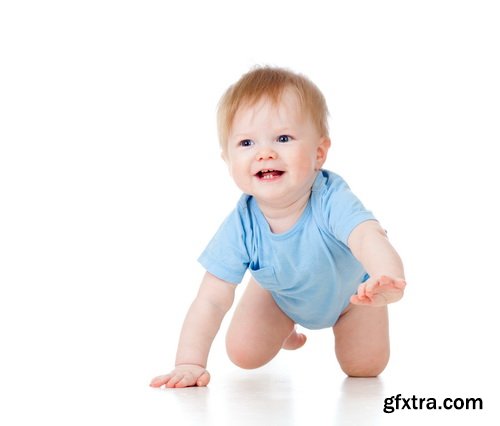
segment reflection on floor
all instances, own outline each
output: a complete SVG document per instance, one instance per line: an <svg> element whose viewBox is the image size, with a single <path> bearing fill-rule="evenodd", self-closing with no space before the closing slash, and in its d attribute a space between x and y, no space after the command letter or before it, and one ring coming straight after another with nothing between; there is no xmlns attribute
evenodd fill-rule
<svg viewBox="0 0 500 426"><path fill-rule="evenodd" d="M207 388L169 389L151 389L155 410L164 410L164 414L157 417L172 417L176 418L176 424L257 426L272 425L359 425L413 425L467 424L481 425L498 424L483 383L473 383L469 377L456 375L455 369L439 368L439 364L409 365L397 360L378 378L347 378L338 367L332 351L325 350L325 336L309 339L307 346L296 352L283 352L267 366L257 370L245 371L231 365L227 358L221 357L211 367L212 381ZM420 398L435 398L438 406L448 397L457 398L482 397L489 410L451 410L427 408L427 399L420 408ZM397 410L395 397L391 405L390 397L400 394Z"/></svg>

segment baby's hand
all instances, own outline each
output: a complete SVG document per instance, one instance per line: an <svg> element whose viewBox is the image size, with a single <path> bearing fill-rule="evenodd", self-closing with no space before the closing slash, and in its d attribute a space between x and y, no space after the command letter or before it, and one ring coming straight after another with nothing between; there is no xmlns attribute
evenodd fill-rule
<svg viewBox="0 0 500 426"><path fill-rule="evenodd" d="M195 386L204 387L202 386L207 386L210 380L210 375L206 369L198 365L190 364L182 364L177 366L176 366L174 370L168 374L156 377L151 381L150 386L155 387L160 387L164 385L169 388L179 388Z"/></svg>
<svg viewBox="0 0 500 426"><path fill-rule="evenodd" d="M392 278L387 276L381 276L377 278L370 278L359 286L356 295L351 296L350 302L356 305L363 305L377 307L385 306L387 304L396 302L402 298L406 284L405 280Z"/></svg>

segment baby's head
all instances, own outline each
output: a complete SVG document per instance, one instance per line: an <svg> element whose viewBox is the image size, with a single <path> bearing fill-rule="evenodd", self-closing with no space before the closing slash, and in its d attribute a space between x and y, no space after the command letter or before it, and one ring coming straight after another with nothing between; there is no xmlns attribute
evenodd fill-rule
<svg viewBox="0 0 500 426"><path fill-rule="evenodd" d="M328 138L328 111L325 98L317 86L304 76L282 68L270 67L258 67L243 75L234 85L229 87L222 97L219 103L217 118L219 141L223 154L227 149L227 141L236 114L241 107L252 107L263 99L268 99L276 106L280 104L281 97L286 88L296 95L303 115L312 121L321 137Z"/></svg>
<svg viewBox="0 0 500 426"><path fill-rule="evenodd" d="M284 208L308 197L317 174L325 161L330 144L328 134L327 119L328 113L325 100L318 88L305 77L280 68L263 67L255 69L246 74L223 95L219 105L218 115L219 135L223 158L228 166L229 172L238 187L245 193L254 196L261 206L265 204L274 208Z"/></svg>

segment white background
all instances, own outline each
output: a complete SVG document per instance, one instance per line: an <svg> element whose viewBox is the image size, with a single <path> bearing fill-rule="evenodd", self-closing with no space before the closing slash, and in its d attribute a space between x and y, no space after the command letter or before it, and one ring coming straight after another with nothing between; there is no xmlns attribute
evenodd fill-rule
<svg viewBox="0 0 500 426"><path fill-rule="evenodd" d="M498 392L490 385L498 382L498 250L499 183L498 159L500 103L499 18L495 1L239 1L100 1L3 1L0 6L0 358L1 423L12 425L38 421L56 424L98 423L163 424L156 414L149 417L127 392L143 392L141 402L160 395L147 387L150 378L172 368L179 328L203 272L195 260L239 195L219 156L215 124L216 103L226 87L256 64L280 65L308 75L322 90L330 107L332 147L326 167L342 175L368 208L376 213L404 260L409 284L405 300L391 308L392 361L384 376L421 377L419 396L430 397L437 388L444 396L482 396L490 414L498 416ZM211 361L214 387L218 372L230 367L218 336ZM316 332L323 340L324 350L333 352L330 333ZM313 352L305 362L315 363Z"/></svg>

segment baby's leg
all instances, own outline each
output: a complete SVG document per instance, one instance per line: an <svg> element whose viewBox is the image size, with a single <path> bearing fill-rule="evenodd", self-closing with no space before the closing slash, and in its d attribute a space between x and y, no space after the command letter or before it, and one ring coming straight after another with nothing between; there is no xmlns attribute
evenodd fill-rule
<svg viewBox="0 0 500 426"><path fill-rule="evenodd" d="M236 309L227 333L226 344L229 357L238 366L249 369L260 367L270 361L279 351L283 346L287 349L293 349L302 345L305 340L305 336L296 334L294 330L294 323L276 304L270 293L259 285L252 277Z"/></svg>
<svg viewBox="0 0 500 426"><path fill-rule="evenodd" d="M355 377L373 377L379 375L384 369L388 362L390 349L389 344L388 317L387 306L381 307L369 307L350 304L338 320L333 329L335 336L335 349L338 361L342 369L347 375Z"/></svg>

